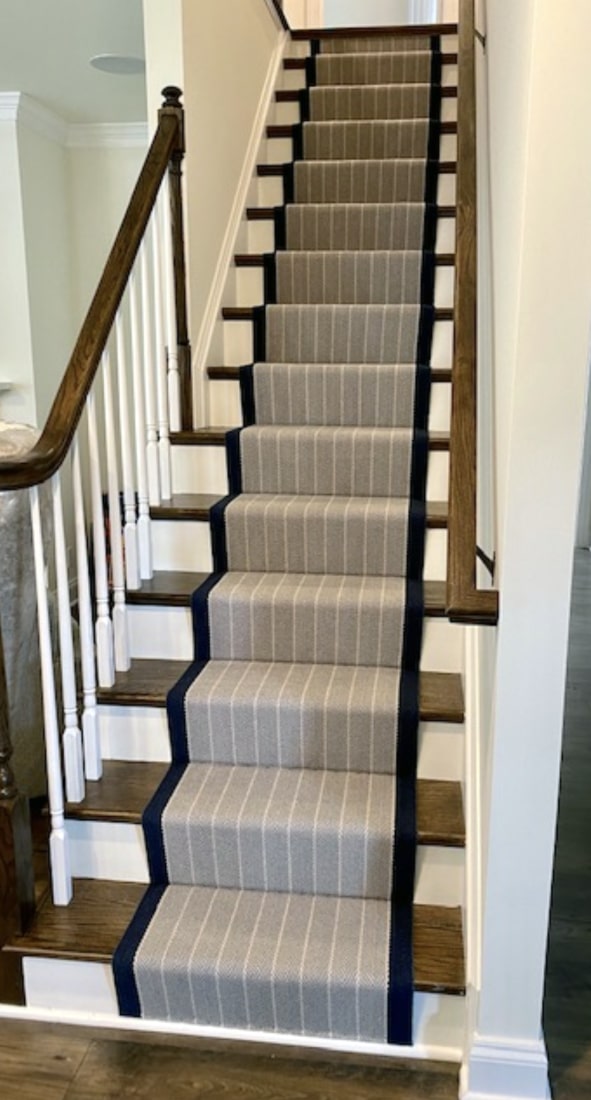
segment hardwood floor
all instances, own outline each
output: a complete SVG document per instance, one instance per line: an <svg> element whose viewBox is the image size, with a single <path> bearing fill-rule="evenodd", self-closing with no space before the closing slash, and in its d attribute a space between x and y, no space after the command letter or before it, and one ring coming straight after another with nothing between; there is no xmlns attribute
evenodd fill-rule
<svg viewBox="0 0 591 1100"><path fill-rule="evenodd" d="M147 1041L131 1034L118 1034L41 1024L0 1021L0 1094L4 1100L114 1100L138 1097L160 1100L167 1095L180 1099L199 1096L248 1098L256 1100L382 1100L456 1100L458 1092L457 1066L375 1066L342 1057L329 1063L320 1054L313 1060L266 1049L223 1047L161 1037ZM591 553L578 550L575 560L570 645L567 677L562 779L545 1000L544 1025L549 1055L554 1100L580 1100L591 1093Z"/></svg>

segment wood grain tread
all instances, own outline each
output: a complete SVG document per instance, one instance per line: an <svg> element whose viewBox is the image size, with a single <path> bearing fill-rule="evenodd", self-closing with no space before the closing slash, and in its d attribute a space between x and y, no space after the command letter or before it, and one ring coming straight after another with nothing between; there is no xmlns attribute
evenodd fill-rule
<svg viewBox="0 0 591 1100"><path fill-rule="evenodd" d="M283 68L287 71L305 71L307 58L285 58L283 62ZM458 54L455 52L447 52L440 55L442 64L447 64L454 65L458 63ZM355 29L355 34L357 33L357 29Z"/></svg>
<svg viewBox="0 0 591 1100"><path fill-rule="evenodd" d="M246 218L250 221L266 221L270 220L274 221L276 210L284 211L285 207L278 204L277 206L259 207L246 207ZM441 205L436 208L436 216L440 218L456 218L456 205Z"/></svg>
<svg viewBox="0 0 591 1100"><path fill-rule="evenodd" d="M170 499L150 508L150 515L152 519L161 520L173 518L179 519L208 521L211 507L221 499L218 495L212 494L184 493L173 493Z"/></svg>
<svg viewBox="0 0 591 1100"><path fill-rule="evenodd" d="M143 812L168 770L168 764L156 762L104 760L103 765L103 778L97 781L87 781L85 801L81 803L67 803L66 808L66 819L124 823L140 825ZM450 847L464 847L465 832L461 786L460 782L419 779L417 783L417 843Z"/></svg>
<svg viewBox="0 0 591 1100"><path fill-rule="evenodd" d="M300 102L300 90L296 89L281 89L276 92L275 97L276 102ZM445 86L441 88L441 98L457 98L457 87L453 86Z"/></svg>
<svg viewBox="0 0 591 1100"><path fill-rule="evenodd" d="M240 366L211 366L207 367L207 374L210 380L225 381L238 381L240 377ZM431 370L431 383L447 383L451 382L451 368L435 368Z"/></svg>
<svg viewBox="0 0 591 1100"><path fill-rule="evenodd" d="M140 589L127 591L127 603L131 605L172 606L190 606L190 598L195 589L206 580L209 574L201 572L175 571L154 571L153 577L148 580L143 580Z"/></svg>
<svg viewBox="0 0 591 1100"><path fill-rule="evenodd" d="M254 321L257 315L257 311L263 306L226 306L222 308L222 317L224 321L234 322L249 321ZM447 308L435 308L434 313L434 317L435 321L453 321L454 317L454 312L453 308L445 307Z"/></svg>
<svg viewBox="0 0 591 1100"><path fill-rule="evenodd" d="M109 688L98 688L97 695L99 704L125 706L165 707L168 692L186 671L187 662L183 660L151 659L134 659L128 672L116 672L115 684ZM464 701L461 675L456 673L443 673L423 671L420 675L420 692L419 703L421 720L458 724L464 721Z"/></svg>
<svg viewBox="0 0 591 1100"><path fill-rule="evenodd" d="M225 446L226 436L229 432L235 430L243 425L236 425L232 426L207 426L191 430L174 432L170 434L170 442L172 446ZM449 451L449 433L445 432L431 431L429 435L429 451Z"/></svg>
<svg viewBox="0 0 591 1100"><path fill-rule="evenodd" d="M349 27L325 28L300 28L291 30L291 38L295 41L302 41L326 39L336 39L353 37L368 38L391 37L431 37L435 35L454 35L458 33L458 22L433 22L424 24L406 25L385 25L378 27L374 25Z"/></svg>
<svg viewBox="0 0 591 1100"><path fill-rule="evenodd" d="M145 891L144 884L76 879L74 883L74 895L71 905L57 908L48 896L26 934L12 938L4 949L20 956L75 960L111 964L113 954ZM462 996L465 992L464 960L461 909L432 906L414 906L414 957L415 989L422 992L442 992Z"/></svg>
<svg viewBox="0 0 591 1100"><path fill-rule="evenodd" d="M265 261L265 253L239 253L234 256L235 266L241 268L263 268ZM455 253L436 253L434 259L436 267L451 267L455 266Z"/></svg>
<svg viewBox="0 0 591 1100"><path fill-rule="evenodd" d="M268 139L276 139L293 138L296 131L301 127L302 123L282 123L269 124L266 129L266 135ZM439 125L439 130L441 134L457 134L457 125L456 121L442 121Z"/></svg>

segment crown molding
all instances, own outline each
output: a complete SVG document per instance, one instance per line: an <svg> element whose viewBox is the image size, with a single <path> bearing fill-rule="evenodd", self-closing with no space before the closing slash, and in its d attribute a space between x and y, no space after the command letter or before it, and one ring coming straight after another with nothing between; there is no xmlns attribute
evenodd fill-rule
<svg viewBox="0 0 591 1100"><path fill-rule="evenodd" d="M0 94L0 121L13 122L21 125L43 137L58 144L65 145L68 127L66 122L56 113L32 97L23 92L5 92Z"/></svg>
<svg viewBox="0 0 591 1100"><path fill-rule="evenodd" d="M96 123L68 123L59 115L32 97L23 92L0 92L0 122L8 122L21 125L43 137L68 148L139 148L146 149L148 145L148 122Z"/></svg>
<svg viewBox="0 0 591 1100"><path fill-rule="evenodd" d="M123 123L106 123L72 124L68 127L66 145L71 148L147 148L148 142L148 122L125 122Z"/></svg>

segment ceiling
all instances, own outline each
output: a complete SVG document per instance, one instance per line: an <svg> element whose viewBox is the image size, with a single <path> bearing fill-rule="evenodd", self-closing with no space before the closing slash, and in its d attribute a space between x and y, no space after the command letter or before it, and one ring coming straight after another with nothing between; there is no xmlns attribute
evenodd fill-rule
<svg viewBox="0 0 591 1100"><path fill-rule="evenodd" d="M69 123L136 122L146 120L145 76L116 76L94 70L89 64L90 58L98 54L111 53L144 57L142 0L5 0L0 0L0 92L24 92L40 101Z"/></svg>

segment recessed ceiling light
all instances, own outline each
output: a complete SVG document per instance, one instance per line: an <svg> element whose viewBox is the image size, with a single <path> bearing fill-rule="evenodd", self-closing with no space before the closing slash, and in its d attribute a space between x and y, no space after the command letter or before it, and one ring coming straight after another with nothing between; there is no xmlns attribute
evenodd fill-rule
<svg viewBox="0 0 591 1100"><path fill-rule="evenodd" d="M144 73L145 69L145 61L143 58L116 54L101 54L91 58L90 63L93 67L100 71L115 75L135 75Z"/></svg>

